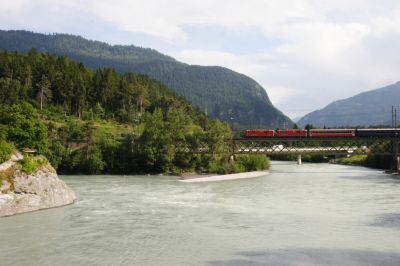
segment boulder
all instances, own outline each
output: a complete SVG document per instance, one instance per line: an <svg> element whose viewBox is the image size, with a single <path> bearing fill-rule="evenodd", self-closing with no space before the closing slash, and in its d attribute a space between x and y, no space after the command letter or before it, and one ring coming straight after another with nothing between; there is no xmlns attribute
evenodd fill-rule
<svg viewBox="0 0 400 266"><path fill-rule="evenodd" d="M21 157L9 159L10 161L3 163L9 166L8 168L0 167L4 173L7 172L7 178L2 180L0 186L0 216L8 216L21 213L56 207L67 205L73 203L76 198L75 194L71 188L67 186L65 182L59 179L55 170L49 163L45 163L32 173L28 174L23 172L16 167L15 166L15 161L22 158ZM10 163L11 160L14 164Z"/></svg>

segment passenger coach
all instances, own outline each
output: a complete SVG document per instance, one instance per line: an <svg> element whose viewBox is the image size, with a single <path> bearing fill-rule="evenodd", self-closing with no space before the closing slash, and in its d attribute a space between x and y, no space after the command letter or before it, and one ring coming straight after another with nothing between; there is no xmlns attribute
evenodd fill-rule
<svg viewBox="0 0 400 266"><path fill-rule="evenodd" d="M384 128L380 128L376 129L316 129L304 130L300 129L278 130L259 129L245 130L244 135L245 137L260 138L277 138L281 137L290 138L305 138L309 137L320 138L345 138L358 137L362 138L385 137L391 138L400 136L400 129Z"/></svg>

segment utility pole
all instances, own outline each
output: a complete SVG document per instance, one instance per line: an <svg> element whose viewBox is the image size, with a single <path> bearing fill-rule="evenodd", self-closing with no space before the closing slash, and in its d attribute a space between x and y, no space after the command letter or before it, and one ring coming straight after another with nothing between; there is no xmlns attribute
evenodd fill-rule
<svg viewBox="0 0 400 266"><path fill-rule="evenodd" d="M392 104L392 108L391 123L391 127L394 128L394 107Z"/></svg>
<svg viewBox="0 0 400 266"><path fill-rule="evenodd" d="M394 159L393 166L395 167L392 167L395 173L399 173L400 167L400 161L399 146L399 142L397 134L397 108L394 108L394 120L395 138L392 142L393 147L394 151Z"/></svg>

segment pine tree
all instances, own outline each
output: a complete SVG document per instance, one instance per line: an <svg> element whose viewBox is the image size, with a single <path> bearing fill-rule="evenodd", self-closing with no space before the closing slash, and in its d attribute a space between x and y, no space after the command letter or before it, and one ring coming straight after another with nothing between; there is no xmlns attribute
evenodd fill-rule
<svg viewBox="0 0 400 266"><path fill-rule="evenodd" d="M43 105L46 100L50 100L52 96L52 93L50 89L50 82L47 78L46 76L42 75L42 77L38 85L37 84L38 90L37 95L37 99L39 99L40 103L40 110L44 109L43 108Z"/></svg>

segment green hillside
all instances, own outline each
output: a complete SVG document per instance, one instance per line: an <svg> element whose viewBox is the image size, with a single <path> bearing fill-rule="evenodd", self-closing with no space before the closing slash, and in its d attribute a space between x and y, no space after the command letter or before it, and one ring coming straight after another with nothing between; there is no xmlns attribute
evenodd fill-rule
<svg viewBox="0 0 400 266"><path fill-rule="evenodd" d="M240 171L237 165L228 163L230 148L224 140L231 138L231 130L227 125L217 120L210 120L202 113L172 91L157 81L141 74L129 74L119 75L111 68L99 69L93 72L87 69L80 63L73 62L66 57L62 57L39 53L33 50L26 55L15 53L0 53L0 160L5 161L10 154L10 147L14 146L20 150L28 147L36 149L39 153L47 156L55 168L64 173L84 173L88 174L101 173L178 173L188 171ZM195 151L209 148L214 153L200 154Z"/></svg>
<svg viewBox="0 0 400 266"><path fill-rule="evenodd" d="M104 67L110 67L121 73L136 72L148 75L160 81L177 92L212 117L221 119L239 127L281 127L285 124L290 126L293 122L272 105L265 90L255 81L246 76L222 67L207 67L190 65L179 62L154 50L132 46L110 45L96 41L90 41L81 37L63 34L44 35L25 31L0 31L0 49L8 51L18 51L26 54L33 46L39 51L64 55L81 62L86 66L92 69Z"/></svg>
<svg viewBox="0 0 400 266"><path fill-rule="evenodd" d="M396 83L383 88L382 88L361 93L352 97L334 102L328 105L324 108L310 113L305 116L298 121L299 125L303 126L307 124L312 124L319 127L328 126L328 127L347 126L367 126L382 125L391 126L391 111L392 105L398 108L399 106L400 92L400 82Z"/></svg>

